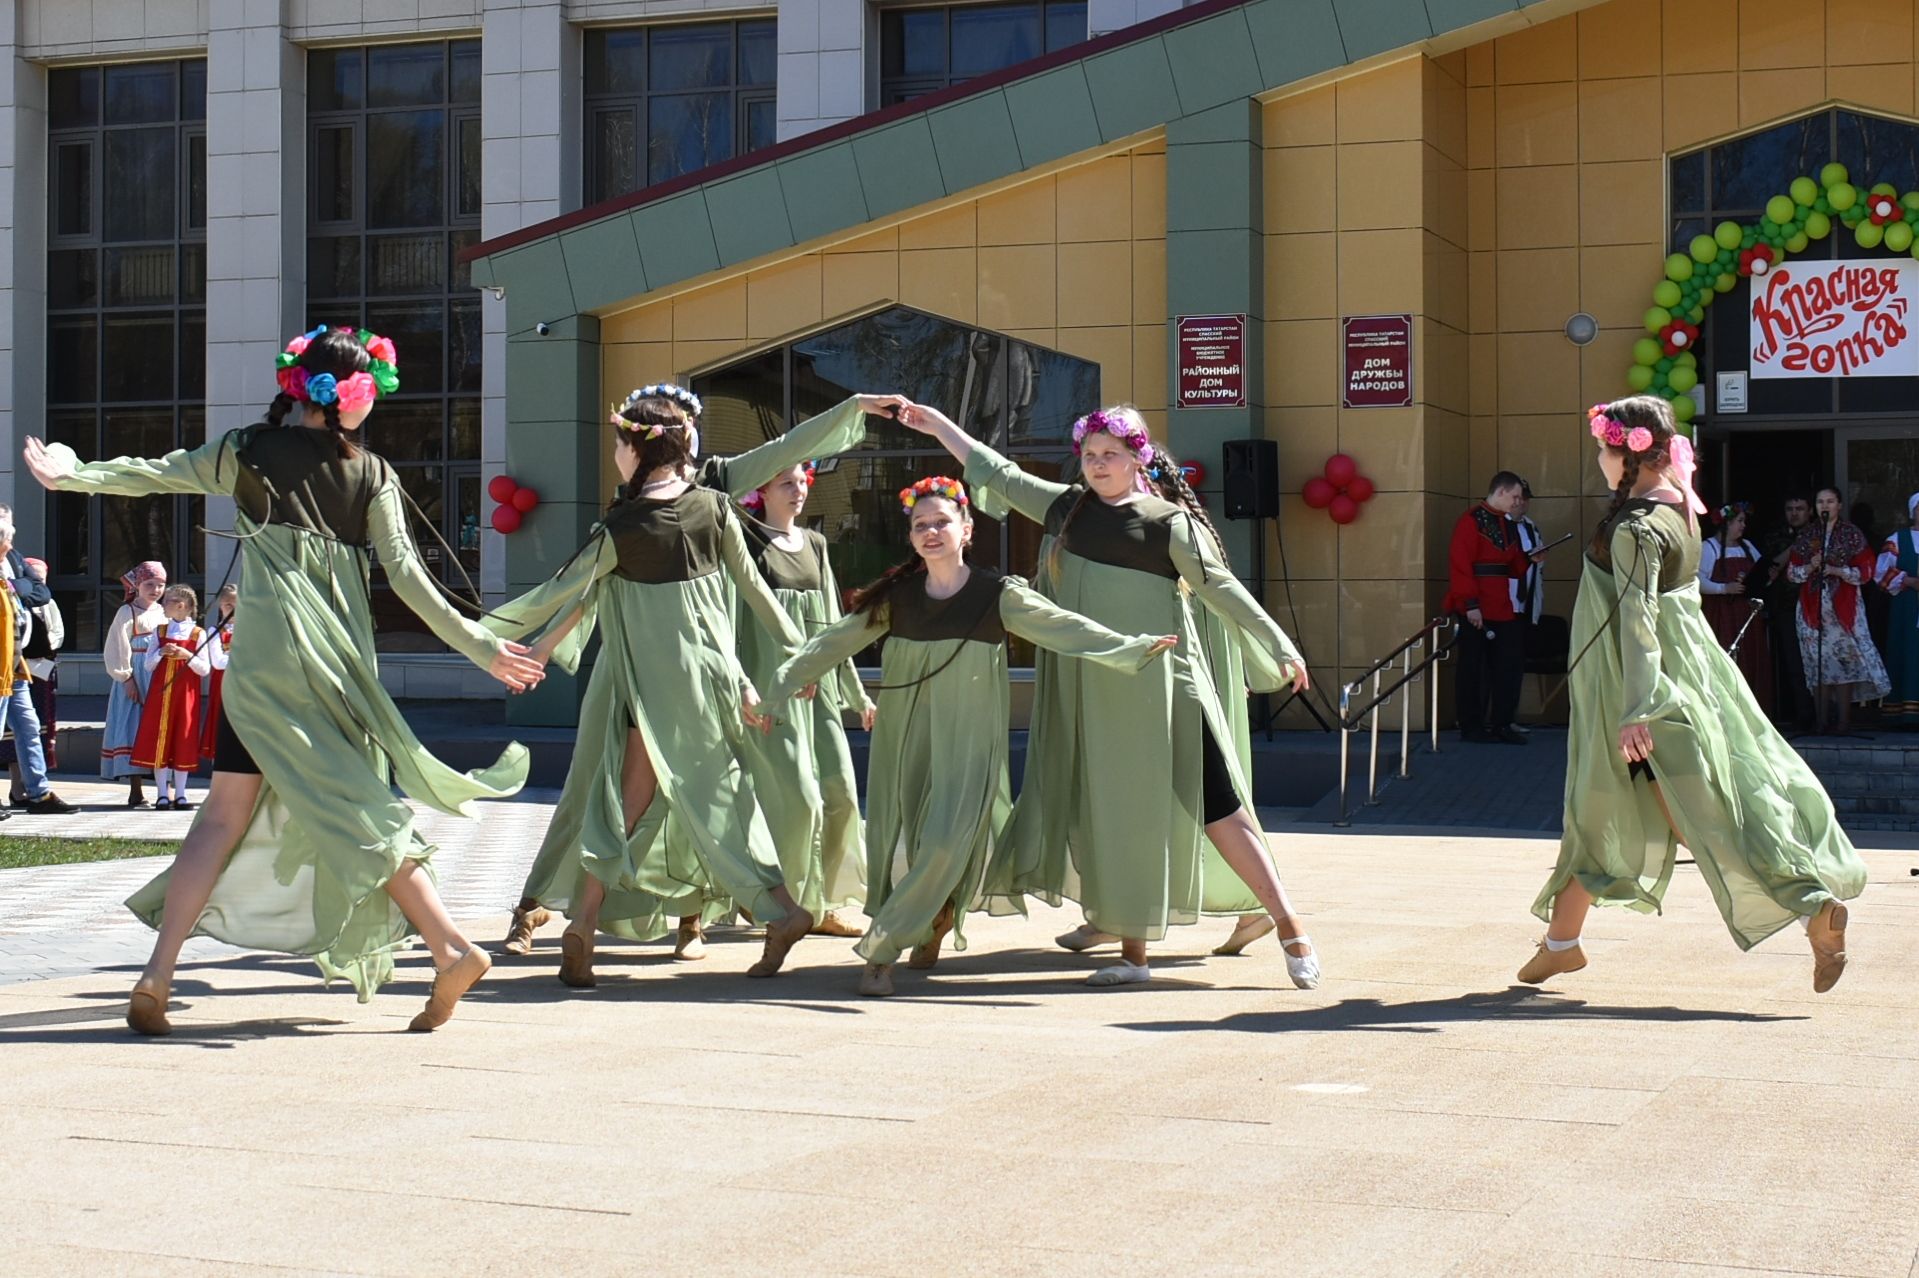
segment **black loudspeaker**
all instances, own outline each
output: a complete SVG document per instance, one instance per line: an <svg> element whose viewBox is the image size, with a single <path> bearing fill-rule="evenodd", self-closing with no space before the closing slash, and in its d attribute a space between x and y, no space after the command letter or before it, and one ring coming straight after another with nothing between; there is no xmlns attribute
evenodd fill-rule
<svg viewBox="0 0 1919 1278"><path fill-rule="evenodd" d="M1273 518L1279 515L1279 483L1276 441L1263 439L1227 440L1223 445L1222 491L1225 517L1229 519Z"/></svg>

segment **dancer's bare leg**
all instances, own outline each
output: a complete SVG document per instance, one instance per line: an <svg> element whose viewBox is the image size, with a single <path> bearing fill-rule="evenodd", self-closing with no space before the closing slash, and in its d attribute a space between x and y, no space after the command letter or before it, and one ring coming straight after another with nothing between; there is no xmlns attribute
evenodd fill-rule
<svg viewBox="0 0 1919 1278"><path fill-rule="evenodd" d="M606 898L606 888L597 877L583 871L578 878L571 919L562 937L561 981L583 989L595 984L591 968L598 916ZM626 836L630 838L657 793L658 781L642 733L635 727L627 733L621 769L622 812Z"/></svg>
<svg viewBox="0 0 1919 1278"><path fill-rule="evenodd" d="M157 990L163 1007L181 949L204 911L219 876L250 822L263 780L258 774L215 771L206 795L175 858L169 877L162 918L152 953L136 986Z"/></svg>
<svg viewBox="0 0 1919 1278"><path fill-rule="evenodd" d="M404 861L386 885L386 891L421 937L437 968L444 969L453 965L473 947L458 929L448 913L432 879L418 862L410 859Z"/></svg>
<svg viewBox="0 0 1919 1278"><path fill-rule="evenodd" d="M1295 912L1278 874L1263 833L1243 805L1230 816L1206 825L1205 833L1228 865L1248 886L1273 920L1286 944L1286 952L1295 957L1304 957L1314 952L1310 944L1292 939L1305 936L1304 923Z"/></svg>

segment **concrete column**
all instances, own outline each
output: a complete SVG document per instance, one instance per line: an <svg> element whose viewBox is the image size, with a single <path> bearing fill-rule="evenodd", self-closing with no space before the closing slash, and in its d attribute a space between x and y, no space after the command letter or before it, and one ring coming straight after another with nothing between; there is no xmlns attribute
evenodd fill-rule
<svg viewBox="0 0 1919 1278"><path fill-rule="evenodd" d="M778 9L777 136L782 141L862 114L868 109L874 72L868 50L877 24L865 0L783 0Z"/></svg>
<svg viewBox="0 0 1919 1278"><path fill-rule="evenodd" d="M492 238L581 207L581 139L582 43L579 29L568 22L560 0L485 0L482 43L482 239ZM507 305L483 288L482 463L485 476L507 472ZM498 598L508 589L507 540L483 522L480 586L488 596Z"/></svg>
<svg viewBox="0 0 1919 1278"><path fill-rule="evenodd" d="M273 361L290 335L310 327L306 313L306 74L304 50L286 40L277 5L235 0L209 0L207 142L208 159L207 432L209 440L258 420L273 396ZM234 514L231 499L209 498L206 522L211 529L231 529ZM225 564L220 546L209 546L208 565Z"/></svg>
<svg viewBox="0 0 1919 1278"><path fill-rule="evenodd" d="M19 58L18 5L0 3L0 369L9 370L0 380L0 500L14 507L22 547L45 548L45 501L37 484L19 471L19 440L26 434L43 434L45 407L46 115L44 70Z"/></svg>
<svg viewBox="0 0 1919 1278"><path fill-rule="evenodd" d="M1261 109L1257 100L1243 99L1170 123L1167 129L1167 280L1169 369L1177 371L1176 317L1197 314L1244 314L1247 318L1244 378L1249 404L1239 408L1179 409L1174 385L1168 415L1169 442L1180 457L1202 461L1208 473L1202 491L1225 538L1231 559L1242 576L1252 571L1253 523L1220 518L1221 445L1225 440L1262 437L1264 387L1261 326L1264 306Z"/></svg>

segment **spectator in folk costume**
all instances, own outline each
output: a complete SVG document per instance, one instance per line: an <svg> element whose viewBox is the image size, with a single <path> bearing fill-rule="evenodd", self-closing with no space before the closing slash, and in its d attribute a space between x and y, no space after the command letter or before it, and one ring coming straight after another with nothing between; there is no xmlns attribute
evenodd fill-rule
<svg viewBox="0 0 1919 1278"><path fill-rule="evenodd" d="M31 679L30 696L40 724L40 737L47 774L57 771L57 706L58 652L65 640L63 614L50 596L46 605L28 608L32 618L30 632L22 648ZM14 806L25 806L26 788L15 742L10 739L0 743L0 762L9 768L11 776L10 801ZM45 585L50 572L43 560L27 558L23 562L32 581Z"/></svg>
<svg viewBox="0 0 1919 1278"><path fill-rule="evenodd" d="M155 631L167 621L159 602L167 584L166 568L156 561L146 561L130 569L121 579L127 595L108 628L103 653L105 671L114 684L109 692L101 750L101 778L128 780L127 808L147 808L142 783L150 773L134 764L132 756L150 676L144 660Z"/></svg>
<svg viewBox="0 0 1919 1278"><path fill-rule="evenodd" d="M1840 517L1841 497L1835 488L1824 488L1816 495L1816 519L1802 531L1789 556L1788 577L1800 586L1796 622L1798 641L1808 686L1814 690L1820 731L1850 732L1852 704L1881 698L1890 691L1885 667L1869 636L1860 583L1873 576L1876 560L1861 529Z"/></svg>
<svg viewBox="0 0 1919 1278"><path fill-rule="evenodd" d="M199 715L201 684L212 663L206 634L195 622L198 600L192 588L183 584L169 587L163 597L164 623L157 631L143 660L150 679L133 753L134 765L153 769L156 781L155 808L188 810L187 776L199 767L201 733Z"/></svg>
<svg viewBox="0 0 1919 1278"><path fill-rule="evenodd" d="M61 800L51 789L46 756L41 738L42 726L31 692L31 676L23 653L32 629L31 610L51 604L51 595L44 582L29 575L24 561L13 547L15 527L11 508L0 505L0 559L6 574L5 614L0 623L5 632L6 648L0 655L0 667L8 671L9 688L5 717L13 736L13 747L21 773L22 811L38 815L70 814L75 808Z"/></svg>
<svg viewBox="0 0 1919 1278"><path fill-rule="evenodd" d="M1543 535L1534 521L1527 516L1532 495L1529 483L1521 479L1520 494L1513 501L1510 516L1518 537L1521 550L1529 557L1523 577L1512 579L1511 590L1513 607L1525 640L1522 649L1522 683L1525 654L1532 650L1531 633L1543 615L1544 578L1542 559L1533 557L1545 548ZM1530 728L1514 723L1513 730L1523 735L1530 735Z"/></svg>
<svg viewBox="0 0 1919 1278"><path fill-rule="evenodd" d="M1698 575L1702 596L1702 610L1722 648L1730 649L1735 640L1740 644L1735 661L1760 706L1770 719L1774 711L1773 660L1767 627L1752 614L1763 603L1756 574L1762 572L1760 551L1746 536L1751 505L1737 501L1714 511L1718 526L1714 534L1703 539Z"/></svg>
<svg viewBox="0 0 1919 1278"><path fill-rule="evenodd" d="M1908 497L1909 528L1894 533L1881 545L1874 576L1891 597L1890 615L1885 654L1890 690L1882 705L1886 722L1903 727L1919 727L1919 492Z"/></svg>
<svg viewBox="0 0 1919 1278"><path fill-rule="evenodd" d="M208 652L211 671L207 695L201 719L200 752L202 758L212 760L215 756L224 676L230 660L235 615L238 601L238 586L228 583L219 590L212 613L208 618L210 629Z"/></svg>
<svg viewBox="0 0 1919 1278"><path fill-rule="evenodd" d="M1461 617L1456 678L1456 714L1462 740L1525 745L1527 738L1512 728L1524 672L1525 627L1519 621L1511 583L1524 580L1528 568L1543 559L1545 551L1525 552L1509 513L1524 490L1524 481L1510 471L1500 471L1490 481L1486 498L1456 522L1449 550L1449 589L1443 609Z"/></svg>

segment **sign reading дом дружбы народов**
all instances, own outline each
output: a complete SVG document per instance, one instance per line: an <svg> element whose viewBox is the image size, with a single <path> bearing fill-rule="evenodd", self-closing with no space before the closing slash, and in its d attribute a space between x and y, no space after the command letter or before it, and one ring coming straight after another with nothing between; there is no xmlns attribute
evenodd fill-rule
<svg viewBox="0 0 1919 1278"><path fill-rule="evenodd" d="M1405 407L1413 403L1412 318L1410 314L1347 316L1341 320L1343 359L1341 403L1345 408Z"/></svg>
<svg viewBox="0 0 1919 1278"><path fill-rule="evenodd" d="M1919 261L1904 258L1872 261L1797 262L1780 265L1751 281L1750 322L1750 376L1755 379L1843 377L1919 376L1919 336L1913 332L1913 303L1919 296Z"/></svg>

